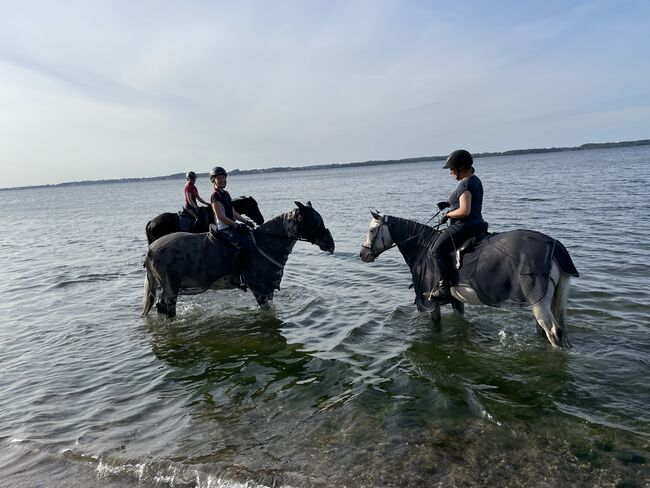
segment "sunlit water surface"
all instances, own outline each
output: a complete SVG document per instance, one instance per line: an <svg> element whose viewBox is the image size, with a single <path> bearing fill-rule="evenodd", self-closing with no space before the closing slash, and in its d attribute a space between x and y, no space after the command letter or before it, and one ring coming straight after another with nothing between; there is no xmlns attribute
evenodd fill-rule
<svg viewBox="0 0 650 488"><path fill-rule="evenodd" d="M195 487L280 486L303 487L348 486L648 486L650 446L650 238L650 147L477 159L476 166L485 188L484 214L494 232L528 227L558 238L566 245L582 277L573 280L568 319L571 350L556 351L536 333L530 310L468 306L464 318L445 309L440 329L415 310L408 270L398 250L389 251L372 264L361 263L358 255L373 209L425 222L456 185L439 162L230 177L232 195L254 195L267 219L292 208L294 200L311 201L333 233L337 248L332 256L300 241L291 254L273 313L259 311L251 294L238 291L212 292L180 299L177 319L141 318L145 223L158 213L178 209L183 180L0 191L0 478L5 486L165 486ZM206 178L197 183L204 199L210 194Z"/></svg>

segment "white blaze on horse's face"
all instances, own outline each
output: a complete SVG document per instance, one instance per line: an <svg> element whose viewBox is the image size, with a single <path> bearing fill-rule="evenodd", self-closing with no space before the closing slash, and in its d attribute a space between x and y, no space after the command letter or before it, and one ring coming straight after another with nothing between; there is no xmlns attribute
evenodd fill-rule
<svg viewBox="0 0 650 488"><path fill-rule="evenodd" d="M380 216L375 216L370 224L368 233L362 245L360 256L364 262L373 262L380 254L393 245L393 240L388 228L385 224L384 218Z"/></svg>

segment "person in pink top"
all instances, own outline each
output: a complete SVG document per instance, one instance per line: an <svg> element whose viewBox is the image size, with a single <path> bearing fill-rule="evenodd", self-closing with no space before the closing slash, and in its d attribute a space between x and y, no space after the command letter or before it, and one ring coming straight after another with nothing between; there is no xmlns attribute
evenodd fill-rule
<svg viewBox="0 0 650 488"><path fill-rule="evenodd" d="M199 212L197 200L206 205L211 205L199 196L198 190L195 185L195 182L197 177L195 171L191 171L186 174L187 181L184 187L184 204L183 208L185 212L194 217L198 222L199 216Z"/></svg>

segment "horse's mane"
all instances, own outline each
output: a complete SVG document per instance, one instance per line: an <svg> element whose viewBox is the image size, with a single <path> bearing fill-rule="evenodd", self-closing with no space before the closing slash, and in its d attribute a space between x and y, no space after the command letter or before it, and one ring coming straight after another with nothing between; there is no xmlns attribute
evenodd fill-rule
<svg viewBox="0 0 650 488"><path fill-rule="evenodd" d="M271 234L278 233L285 231L285 223L289 220L295 220L296 213L298 212L298 209L294 209L284 213L270 219L265 222L260 226L256 228L253 232L258 232L263 234L267 233Z"/></svg>
<svg viewBox="0 0 650 488"><path fill-rule="evenodd" d="M387 216L389 228L394 241L400 250L410 268L427 252L434 241L434 237L437 231L433 228L413 220L391 216Z"/></svg>

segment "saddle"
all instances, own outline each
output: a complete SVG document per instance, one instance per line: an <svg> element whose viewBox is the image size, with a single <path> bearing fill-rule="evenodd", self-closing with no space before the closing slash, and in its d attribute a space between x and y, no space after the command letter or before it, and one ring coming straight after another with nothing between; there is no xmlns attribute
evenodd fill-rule
<svg viewBox="0 0 650 488"><path fill-rule="evenodd" d="M224 251L229 254L233 254L239 251L239 250L234 244L224 237L223 233L219 232L216 224L210 224L208 234L208 238L214 242L218 241L224 244Z"/></svg>
<svg viewBox="0 0 650 488"><path fill-rule="evenodd" d="M462 265L462 257L464 253L472 251L481 240L491 234L487 232L488 226L487 222L481 226L481 230L476 234L463 242L455 251L455 266L458 271Z"/></svg>

